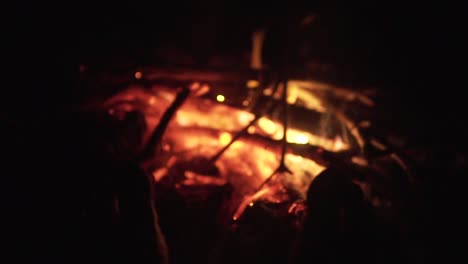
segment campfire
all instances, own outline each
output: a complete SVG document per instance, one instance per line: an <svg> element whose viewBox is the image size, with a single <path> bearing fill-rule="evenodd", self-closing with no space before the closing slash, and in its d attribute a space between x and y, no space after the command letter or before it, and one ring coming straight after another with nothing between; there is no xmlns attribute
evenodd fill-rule
<svg viewBox="0 0 468 264"><path fill-rule="evenodd" d="M259 80L246 80L243 89L246 95L237 96L216 87L216 80L211 82L186 81L186 86L194 91L176 112L168 126L156 155L152 159L153 166L151 172L156 184L168 183L183 194L187 194L196 187L230 185L233 191L224 206L223 218L236 221L240 218L247 207L252 206L258 201L288 204L287 211L294 212L293 208L304 199L307 188L316 175L325 169L330 161L330 157L350 159L362 155L363 141L355 122L350 119L339 107L345 104L358 104L365 107L371 107L373 103L369 97L356 92L314 81L288 80L285 102L288 106L287 124L284 153L284 164L287 170L276 173L282 162L282 140L285 123L281 119L281 102L285 84L276 86L272 83L260 84ZM146 129L144 137L146 142L159 123L164 113L177 96L177 86L155 82L145 86L132 84L107 100L104 105L110 115L120 118L130 111L140 111L145 115ZM207 166L217 168L214 176L208 171L196 173L185 167L200 167ZM135 79L142 79L143 73L139 71L134 74ZM270 111L259 111L254 108L267 108L269 103ZM155 71L152 76L162 77ZM254 101L263 103L256 106Z"/></svg>
<svg viewBox="0 0 468 264"><path fill-rule="evenodd" d="M370 202L377 208L391 207L394 197L391 189L395 165L404 170L404 163L394 152L385 153L389 148L383 143L362 133L371 123L374 102L369 92L348 89L315 80L294 78L282 80L274 76L199 70L141 69L123 76L104 76L104 81L120 88L110 97L95 104L115 120L123 120L131 112L140 114L142 122L134 125L143 128L143 152L141 163L151 177L157 209L173 255L182 256L176 263L216 257L206 251L209 247L217 248L221 259L238 258L241 251L253 258L258 257L258 245L271 249L278 246L277 252L269 257L278 261L288 254L280 252L290 247L295 235L300 234L306 210L306 194L309 186L317 175L334 163L347 164L373 172L355 181ZM368 153L369 148L377 149L384 154L375 158Z"/></svg>

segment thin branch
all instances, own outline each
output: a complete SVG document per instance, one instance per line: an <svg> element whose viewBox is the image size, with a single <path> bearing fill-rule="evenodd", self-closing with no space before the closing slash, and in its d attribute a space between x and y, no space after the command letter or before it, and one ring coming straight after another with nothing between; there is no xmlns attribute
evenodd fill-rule
<svg viewBox="0 0 468 264"><path fill-rule="evenodd" d="M274 103L274 95L276 92L279 86L280 82L276 82L270 99L267 104L263 109L265 110L260 113L255 115L254 119L246 126L241 130L237 133L234 136L229 143L225 146L216 154L211 158L210 162L215 163L229 147L243 135L247 132L249 127L250 127L255 123L262 117L267 114L273 109Z"/></svg>
<svg viewBox="0 0 468 264"><path fill-rule="evenodd" d="M256 192L257 192L263 188L276 174L281 173L287 173L292 174L292 173L287 167L285 163L285 157L287 149L288 144L287 139L287 130L288 124L287 119L287 111L288 107L287 100L287 80L286 80L282 83L284 84L282 96L283 110L282 108L283 116L282 114L283 120L283 130L282 145L281 158L280 163L277 169L267 178L263 181L261 185L257 188Z"/></svg>
<svg viewBox="0 0 468 264"><path fill-rule="evenodd" d="M190 89L185 88L180 92L178 93L175 99L169 107L164 113L158 125L153 132L150 137L145 147L141 153L139 159L142 162L151 157L156 153L154 153L158 145L160 144L166 130L170 122L177 111L182 105L190 95Z"/></svg>

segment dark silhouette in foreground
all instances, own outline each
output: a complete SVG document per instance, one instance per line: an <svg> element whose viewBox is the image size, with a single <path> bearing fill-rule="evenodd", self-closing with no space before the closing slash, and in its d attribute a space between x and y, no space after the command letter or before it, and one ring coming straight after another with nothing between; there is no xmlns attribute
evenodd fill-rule
<svg viewBox="0 0 468 264"><path fill-rule="evenodd" d="M11 122L14 129L8 135L4 151L9 157L2 168L3 173L10 176L11 181L7 184L12 192L9 196L10 204L8 211L9 231L6 237L9 241L9 254L7 258L12 263L167 263L167 250L164 238L159 228L157 216L151 198L149 181L144 171L131 158L121 153L132 153L121 148L121 130L127 126L117 125L115 120L92 113L74 113L65 111L59 114L51 114L44 118L40 117L38 122Z"/></svg>
<svg viewBox="0 0 468 264"><path fill-rule="evenodd" d="M353 171L342 168L331 167L327 169L318 175L311 184L308 190L307 203L308 214L305 222L298 253L294 262L299 263L376 263L374 246L375 242L374 223L370 204L367 203L362 192L358 186L352 182Z"/></svg>
<svg viewBox="0 0 468 264"><path fill-rule="evenodd" d="M72 197L80 207L77 225L85 229L80 232L78 241L82 244L77 246L82 250L80 256L94 260L102 258L105 263L111 260L116 263L167 263L167 252L164 239L157 223L157 216L151 198L150 183L145 173L132 159L141 144L142 131L129 131L130 123L135 120L135 113L131 113L128 119L121 121L112 120L109 116L100 117L92 116L84 122L82 134L84 142L80 145L82 157L72 163L76 169L73 174L76 179L76 197Z"/></svg>

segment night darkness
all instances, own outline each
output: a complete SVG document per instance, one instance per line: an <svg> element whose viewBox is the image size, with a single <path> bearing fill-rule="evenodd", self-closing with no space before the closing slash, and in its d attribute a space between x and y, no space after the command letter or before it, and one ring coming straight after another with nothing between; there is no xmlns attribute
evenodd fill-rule
<svg viewBox="0 0 468 264"><path fill-rule="evenodd" d="M380 120L388 126L379 129L393 131L406 137L417 148L423 148L433 160L441 160L440 164L428 164L420 170L427 173L425 187L433 220L430 227L441 226L438 217L453 213L440 197L446 194L466 166L467 151L466 104L466 70L464 66L465 48L462 43L465 27L465 9L447 1L420 4L407 1L281 1L274 3L251 1L233 3L226 1L154 1L150 3L139 0L123 4L118 3L98 4L92 1L82 1L42 4L23 1L5 4L6 29L1 41L7 46L1 50L7 77L2 92L4 100L0 109L2 118L9 127L8 133L14 140L5 139L2 155L9 156L10 164L19 164L36 137L41 137L40 132L30 131L25 134L32 136L25 144L16 132L37 121L31 116L47 116L56 111L65 111L67 104L72 104L86 96L79 88L78 65L86 65L91 71L131 69L138 66L184 64L184 61L168 60L164 54L177 54L176 58L190 57L190 67L206 67L212 55L233 58L234 68L247 67L242 59L250 47L252 30L261 27L269 29L271 39L266 50L265 61L275 64L275 51L281 47L281 40L287 30L288 22L309 14L317 15L317 26L312 29L310 38L314 40L309 57L322 63L332 64L335 70L329 79L354 86L376 87L383 96L380 101L384 112ZM10 208L24 206L24 199L12 193ZM454 159L462 159L460 167L447 169ZM13 184L23 186L23 179L17 180L12 175ZM437 180L441 173L448 179L442 183ZM458 195L453 193L444 198L457 199ZM445 231L434 231L436 235L445 236ZM20 186L13 191L26 192ZM48 173L47 169L37 174Z"/></svg>
<svg viewBox="0 0 468 264"><path fill-rule="evenodd" d="M17 1L8 13L8 42L10 48L4 50L6 57L11 58L10 65L20 64L15 69L30 64L37 70L47 69L56 63L69 66L82 63L104 67L117 64L136 65L168 63L154 54L158 49L169 46L193 57L198 65L203 65L210 54L242 55L250 47L250 35L253 28L269 27L273 33L282 31L283 21L310 13L318 14L317 29L313 32L315 55L319 60L337 65L339 71L349 73L353 81L367 82L388 89L400 99L398 106L411 107L421 104L423 111L432 111L432 103L441 101L441 96L447 101L456 100L458 96L451 96L462 90L462 74L460 66L463 60L461 39L463 28L462 14L465 10L451 3L427 3L421 4L398 1L378 3L371 1L358 1L352 4L345 1L306 1L280 2L272 4L256 3L247 4L212 1L203 1L195 3L188 1L151 2L137 1L131 3L107 5L83 2L66 4L33 4L26 1ZM458 122L452 116L447 116L452 124ZM432 91L424 94L424 100L421 100L421 91Z"/></svg>

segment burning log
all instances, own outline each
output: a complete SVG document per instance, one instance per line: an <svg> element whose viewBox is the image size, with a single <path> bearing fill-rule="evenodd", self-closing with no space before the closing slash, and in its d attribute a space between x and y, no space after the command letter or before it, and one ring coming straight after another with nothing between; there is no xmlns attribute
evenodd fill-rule
<svg viewBox="0 0 468 264"><path fill-rule="evenodd" d="M363 153L373 143L363 138L360 128L369 125L369 121L357 122L349 117L348 110L356 104L362 108L371 108L374 102L364 94L320 83L291 80L287 85L266 85L262 83L236 81L248 87L238 94L229 93L215 85L223 85L223 80L214 78L210 83L189 81L197 74L183 80L172 81L163 74L144 86L132 85L106 101L103 105L107 112L118 119L132 111L144 112L147 129L144 135L146 146L144 157L151 162L149 172L153 177L158 208L162 217L161 222L176 240L172 245L179 252L194 246L188 241L197 241L197 236L203 236L214 245L218 244L215 232L233 232L242 240L249 240L248 233L256 238L258 243L266 243L270 246L282 245L267 230L276 229L279 236L289 241L291 234L300 231L301 221L305 208L306 190L317 175L332 164L353 163L369 171L365 179L355 179L373 205L386 206L391 203L374 196L379 193L388 194L388 190L381 188L380 175L387 176L379 171L380 164L372 161ZM188 88L178 94L173 87L190 87L196 96L189 96ZM150 76L143 70L141 78ZM191 233L194 237L186 239L186 233ZM182 219L192 219L192 223L186 223ZM278 110L286 108L288 112Z"/></svg>
<svg viewBox="0 0 468 264"><path fill-rule="evenodd" d="M265 115L270 107L275 107L277 103L274 99L276 91L271 91L272 97L269 107L261 114L257 115L223 103L215 103L205 97L192 97L187 99L187 94L176 96L173 90L157 85L153 90L145 90L134 88L121 93L108 100L105 105L113 114L130 109L143 111L150 131L157 131L151 134L146 132L146 153L154 153L155 141L162 147L159 157L152 162L156 168L153 173L156 182L166 183L181 190L183 186L216 186L230 185L233 189L232 196L228 202L226 216L229 220L240 204L258 191L259 187L279 168L289 167L292 174L285 184L299 194L295 199L304 198L306 188L312 179L332 161L347 158L360 151L339 137L331 138L295 128L293 123L289 126L283 126L286 116L283 116L283 124ZM286 201L291 198L286 195L277 201ZM168 113L173 114L173 120L167 117ZM282 94L288 94L287 89L283 89ZM293 107L290 111L298 111ZM279 161L276 157L282 157ZM161 128L164 123L165 129ZM185 98L186 102L182 105Z"/></svg>

